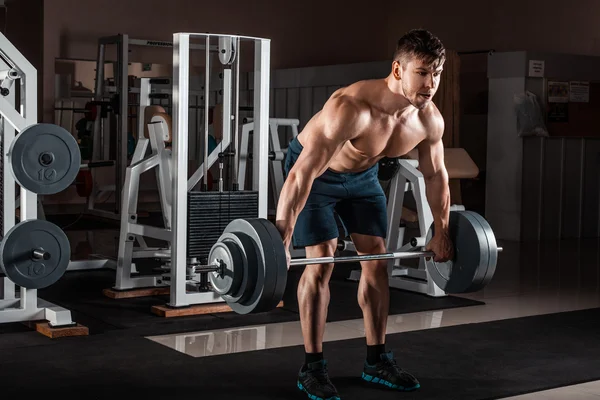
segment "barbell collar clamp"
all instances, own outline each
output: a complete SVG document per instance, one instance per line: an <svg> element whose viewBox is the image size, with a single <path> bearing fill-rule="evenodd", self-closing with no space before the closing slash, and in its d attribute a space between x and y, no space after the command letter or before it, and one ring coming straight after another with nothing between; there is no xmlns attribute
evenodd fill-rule
<svg viewBox="0 0 600 400"><path fill-rule="evenodd" d="M222 261L220 261L219 265L215 264L197 265L193 265L192 268L193 273L205 273L216 272L220 275L223 275L224 265Z"/></svg>
<svg viewBox="0 0 600 400"><path fill-rule="evenodd" d="M50 253L47 252L40 248L36 249L35 248L32 252L32 258L35 260L49 260L51 256L50 257Z"/></svg>

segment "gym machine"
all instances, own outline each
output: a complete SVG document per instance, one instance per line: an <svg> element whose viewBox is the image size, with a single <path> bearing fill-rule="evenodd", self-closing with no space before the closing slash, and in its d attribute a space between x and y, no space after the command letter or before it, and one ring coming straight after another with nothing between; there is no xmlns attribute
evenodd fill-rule
<svg viewBox="0 0 600 400"><path fill-rule="evenodd" d="M270 41L266 39L229 35L177 33L174 37L173 113L171 117L163 113L154 114L147 126L149 138L139 138L132 163L126 170L122 207L125 212L121 220L121 237L114 290L126 290L134 288L169 286L170 292L169 306L177 307L223 301L211 287L208 274L197 267L206 263L210 248L217 240L224 227L235 218L266 217L268 189L268 110ZM222 139L210 154L206 144L200 167L188 178L189 51L200 46L190 43L190 39L201 39L205 53L204 114L204 144L208 143L208 132L210 103L208 94L211 89L210 70L212 50L217 49L219 59L224 68L222 75ZM239 70L241 42L254 43L254 105L252 109L252 119L257 132L253 147L252 190L240 190L240 175L238 165L240 155L238 151L240 118L239 113L240 74ZM140 174L155 167L165 228L142 225L137 222L136 208ZM233 156L231 190L224 190L221 177L218 191L208 191L208 169L225 154ZM151 276L135 276L134 258L151 257L164 261L163 274ZM152 81L141 79L140 123L144 120ZM167 248L151 248L146 245L143 236L168 242ZM166 138L172 139L171 150L165 147ZM151 156L145 157L149 145ZM134 248L135 241L140 242L140 247ZM144 132L145 127L140 125L139 132ZM170 118L173 122L172 128L169 123Z"/></svg>

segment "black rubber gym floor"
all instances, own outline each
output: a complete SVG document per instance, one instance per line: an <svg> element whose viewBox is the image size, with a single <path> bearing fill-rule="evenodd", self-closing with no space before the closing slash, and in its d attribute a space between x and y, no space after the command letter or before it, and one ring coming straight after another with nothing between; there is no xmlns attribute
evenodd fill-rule
<svg viewBox="0 0 600 400"><path fill-rule="evenodd" d="M395 351L400 364L419 378L422 388L413 393L398 393L366 387L359 379L365 354L365 344L362 338L326 343L324 350L330 366L330 375L344 399L492 399L600 379L600 309L587 310L394 334L388 336L387 347ZM121 329L101 334L50 341L33 332L5 333L0 336L2 383L3 395L36 395L102 399L124 398L137 395L150 399L177 398L244 399L299 399L307 398L296 389L295 381L298 368L303 359L303 346L298 346L210 357L194 358L136 335L124 335ZM21 339L6 347L5 337L19 335Z"/></svg>

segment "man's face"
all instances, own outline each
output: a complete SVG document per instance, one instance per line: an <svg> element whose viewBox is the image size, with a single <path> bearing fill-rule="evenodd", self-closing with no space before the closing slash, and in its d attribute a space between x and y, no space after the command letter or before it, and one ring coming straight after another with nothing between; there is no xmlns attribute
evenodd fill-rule
<svg viewBox="0 0 600 400"><path fill-rule="evenodd" d="M412 105L421 110L430 103L438 88L443 68L443 62L435 62L432 64L427 64L421 60L416 58L411 58L403 64L395 63L394 68L398 71L401 81L403 92L405 96Z"/></svg>

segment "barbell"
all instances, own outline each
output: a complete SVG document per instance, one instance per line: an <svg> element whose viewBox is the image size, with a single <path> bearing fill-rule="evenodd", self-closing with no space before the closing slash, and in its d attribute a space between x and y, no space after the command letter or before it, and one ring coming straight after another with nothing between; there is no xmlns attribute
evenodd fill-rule
<svg viewBox="0 0 600 400"><path fill-rule="evenodd" d="M279 232L270 221L260 218L236 219L228 224L220 237L210 250L207 264L193 267L196 273L207 273L214 292L220 295L233 311L240 314L245 314L269 311L278 305L284 294L288 271L285 248ZM483 217L472 211L452 211L450 215L449 228L450 237L454 245L454 259L447 262L441 263L433 261L434 253L430 251L396 251L388 253L339 257L297 258L291 259L290 266L332 263L344 263L374 260L418 258L424 258L426 268L436 285L449 294L474 292L481 289L490 282L495 272L498 254L503 249L498 247L492 229ZM426 238L428 242L434 233L431 228Z"/></svg>

